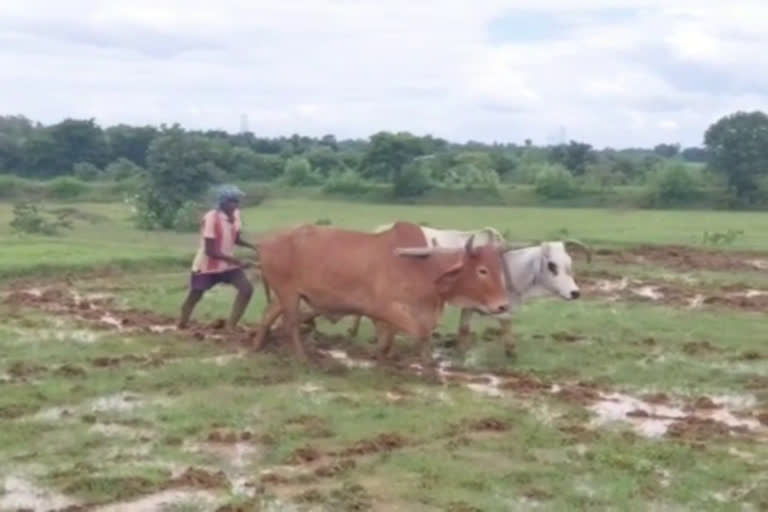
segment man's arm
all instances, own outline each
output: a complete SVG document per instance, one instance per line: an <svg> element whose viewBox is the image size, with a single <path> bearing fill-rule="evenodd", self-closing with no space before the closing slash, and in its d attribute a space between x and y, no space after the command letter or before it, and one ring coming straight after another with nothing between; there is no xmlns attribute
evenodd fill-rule
<svg viewBox="0 0 768 512"><path fill-rule="evenodd" d="M243 263L237 259L223 254L216 248L215 239L205 237L205 252L207 257L214 259L222 260L234 265L239 266L243 266Z"/></svg>
<svg viewBox="0 0 768 512"><path fill-rule="evenodd" d="M252 250L256 251L257 247L242 239L241 235L238 231L237 237L235 242L236 244L237 245L252 249Z"/></svg>

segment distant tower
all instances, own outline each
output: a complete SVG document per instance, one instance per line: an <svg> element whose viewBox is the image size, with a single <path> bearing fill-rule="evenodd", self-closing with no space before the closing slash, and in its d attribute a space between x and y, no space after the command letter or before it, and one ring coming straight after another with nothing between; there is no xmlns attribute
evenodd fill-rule
<svg viewBox="0 0 768 512"><path fill-rule="evenodd" d="M240 133L245 133L249 132L249 123L248 116L246 113L242 113L244 114L241 114L240 123Z"/></svg>

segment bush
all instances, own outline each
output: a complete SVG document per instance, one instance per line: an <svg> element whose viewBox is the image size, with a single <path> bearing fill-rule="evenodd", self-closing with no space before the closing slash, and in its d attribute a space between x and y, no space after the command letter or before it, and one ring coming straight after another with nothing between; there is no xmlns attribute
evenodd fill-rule
<svg viewBox="0 0 768 512"><path fill-rule="evenodd" d="M395 178L393 185L393 194L397 197L413 197L422 195L435 186L431 179L429 167L420 161L416 161L404 166Z"/></svg>
<svg viewBox="0 0 768 512"><path fill-rule="evenodd" d="M578 189L570 172L561 165L557 164L549 164L543 166L536 176L534 189L536 194L547 199L565 199L575 197L578 193Z"/></svg>
<svg viewBox="0 0 768 512"><path fill-rule="evenodd" d="M84 181L92 181L97 179L101 177L103 173L99 168L89 162L79 162L73 165L73 170L74 176L78 179Z"/></svg>
<svg viewBox="0 0 768 512"><path fill-rule="evenodd" d="M68 200L77 198L83 195L88 189L88 185L75 178L69 177L60 177L52 180L48 183L47 190L48 196L54 199L61 200Z"/></svg>
<svg viewBox="0 0 768 512"><path fill-rule="evenodd" d="M205 205L197 201L186 201L177 211L173 223L173 229L178 232L194 232L199 230L202 216L205 212Z"/></svg>
<svg viewBox="0 0 768 512"><path fill-rule="evenodd" d="M698 194L698 189L696 180L689 170L683 164L677 163L676 164L666 165L657 170L650 175L646 193L648 203L653 206L665 206L689 202L695 199Z"/></svg>
<svg viewBox="0 0 768 512"><path fill-rule="evenodd" d="M13 217L10 223L12 230L17 233L36 234L51 236L58 234L62 228L72 228L71 216L69 212L65 210L58 212L58 214L52 218L43 214L36 206L29 202L22 202L14 205L13 212Z"/></svg>
<svg viewBox="0 0 768 512"><path fill-rule="evenodd" d="M259 184L246 184L241 187L241 189L246 195L241 199L240 204L241 208L257 206L264 202L264 201L270 197L271 191L268 186Z"/></svg>
<svg viewBox="0 0 768 512"><path fill-rule="evenodd" d="M347 170L343 172L332 174L328 180L324 185L322 191L328 194L339 194L355 196L363 195L370 191L371 186L357 173L351 170Z"/></svg>
<svg viewBox="0 0 768 512"><path fill-rule="evenodd" d="M320 176L316 175L312 170L309 162L306 158L300 157L291 157L286 161L282 178L287 185L292 187L317 185L322 181Z"/></svg>
<svg viewBox="0 0 768 512"><path fill-rule="evenodd" d="M136 164L132 161L121 157L108 165L105 169L106 176L116 181L120 181L137 177L143 173L144 169Z"/></svg>

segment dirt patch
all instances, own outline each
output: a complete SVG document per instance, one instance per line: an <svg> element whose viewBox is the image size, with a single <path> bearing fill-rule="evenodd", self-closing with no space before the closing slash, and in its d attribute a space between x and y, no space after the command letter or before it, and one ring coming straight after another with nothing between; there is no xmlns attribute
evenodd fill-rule
<svg viewBox="0 0 768 512"><path fill-rule="evenodd" d="M0 418L7 419L16 419L26 415L31 414L39 410L41 407L31 404L13 404L0 407Z"/></svg>
<svg viewBox="0 0 768 512"><path fill-rule="evenodd" d="M763 359L764 355L757 351L744 351L738 358L739 360L744 361L755 361Z"/></svg>
<svg viewBox="0 0 768 512"><path fill-rule="evenodd" d="M721 251L698 249L682 246L664 246L644 245L624 250L600 249L594 252L597 260L605 260L618 264L651 264L684 270L698 269L721 270L768 270L768 254L763 252L731 251Z"/></svg>
<svg viewBox="0 0 768 512"><path fill-rule="evenodd" d="M721 437L728 436L733 429L724 423L708 418L702 418L694 416L688 416L682 420L672 423L668 428L666 435L669 437L691 439L704 439L712 437Z"/></svg>
<svg viewBox="0 0 768 512"><path fill-rule="evenodd" d="M76 377L84 377L88 374L84 369L78 366L71 364L66 364L59 367L54 371L54 375L59 376L71 378Z"/></svg>
<svg viewBox="0 0 768 512"><path fill-rule="evenodd" d="M357 465L354 459L342 459L331 464L322 466L315 469L314 474L319 477L324 478L332 478L346 473L356 468Z"/></svg>
<svg viewBox="0 0 768 512"><path fill-rule="evenodd" d="M509 430L509 425L507 421L501 419L490 417L474 420L468 420L465 424L470 430L479 431L492 431L501 432Z"/></svg>
<svg viewBox="0 0 768 512"><path fill-rule="evenodd" d="M662 392L657 392L659 393L654 393L642 395L641 399L651 404L666 404L670 402L670 398L667 394Z"/></svg>
<svg viewBox="0 0 768 512"><path fill-rule="evenodd" d="M580 341L587 339L583 336L566 332L556 332L551 335L552 339L558 342L568 343L572 343Z"/></svg>
<svg viewBox="0 0 768 512"><path fill-rule="evenodd" d="M568 441L572 443L594 442L600 438L600 434L596 431L577 424L571 424L557 427L564 434L568 436Z"/></svg>
<svg viewBox="0 0 768 512"><path fill-rule="evenodd" d="M326 420L318 416L310 415L302 415L287 419L283 426L290 431L297 431L303 433L305 436L313 438L324 438L333 437L333 433L330 429Z"/></svg>
<svg viewBox="0 0 768 512"><path fill-rule="evenodd" d="M223 430L214 430L207 435L207 441L213 443L219 443L234 444L243 441L249 441L253 439L253 434L249 431L238 432L230 430Z"/></svg>
<svg viewBox="0 0 768 512"><path fill-rule="evenodd" d="M482 509L470 505L465 502L461 501L457 501L455 502L450 502L446 508L446 512L482 512Z"/></svg>
<svg viewBox="0 0 768 512"><path fill-rule="evenodd" d="M38 376L47 372L48 368L44 366L35 363L24 361L15 361L8 367L7 372L11 377L18 379L24 379L31 377Z"/></svg>
<svg viewBox="0 0 768 512"><path fill-rule="evenodd" d="M404 437L397 433L383 433L371 439L366 439L357 441L350 447L332 453L332 455L340 456L344 457L349 456L357 456L390 451L402 448L406 446L408 442Z"/></svg>
<svg viewBox="0 0 768 512"><path fill-rule="evenodd" d="M583 383L578 383L576 384L572 384L560 386L556 386L556 388L553 392L553 396L561 400L572 403L584 404L588 404L600 399L600 392L595 386Z"/></svg>
<svg viewBox="0 0 768 512"><path fill-rule="evenodd" d="M527 498L534 500L540 501L551 500L554 496L553 494L545 490L533 487L523 490L522 494Z"/></svg>
<svg viewBox="0 0 768 512"><path fill-rule="evenodd" d="M686 354L692 356L697 356L701 355L715 353L720 352L723 350L708 341L694 341L685 343L682 347L682 351Z"/></svg>
<svg viewBox="0 0 768 512"><path fill-rule="evenodd" d="M305 445L305 446L298 448L288 456L286 463L296 465L310 463L319 459L322 455L320 451L309 445Z"/></svg>
<svg viewBox="0 0 768 512"><path fill-rule="evenodd" d="M213 473L200 468L190 467L185 470L182 474L175 478L168 480L163 488L184 487L189 487L203 489L229 489L231 485L229 480L224 472L220 471Z"/></svg>
<svg viewBox="0 0 768 512"><path fill-rule="evenodd" d="M720 407L710 398L705 396L701 396L703 397L699 397L694 401L693 406L694 409L716 409Z"/></svg>
<svg viewBox="0 0 768 512"><path fill-rule="evenodd" d="M504 378L499 385L500 389L512 390L521 393L525 393L540 392L551 388L551 384L535 376L527 374L520 373Z"/></svg>

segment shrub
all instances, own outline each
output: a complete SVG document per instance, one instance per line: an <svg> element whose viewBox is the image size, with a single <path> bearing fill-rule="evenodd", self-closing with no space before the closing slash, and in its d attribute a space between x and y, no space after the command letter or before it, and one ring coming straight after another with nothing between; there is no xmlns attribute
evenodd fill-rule
<svg viewBox="0 0 768 512"><path fill-rule="evenodd" d="M646 191L647 197L647 201L654 206L663 206L688 202L696 198L698 194L698 189L696 180L684 164L675 163L677 164L666 165L651 173Z"/></svg>
<svg viewBox="0 0 768 512"><path fill-rule="evenodd" d="M205 205L197 201L186 201L177 211L173 223L173 229L178 232L196 232L200 227L201 218L205 211Z"/></svg>
<svg viewBox="0 0 768 512"><path fill-rule="evenodd" d="M565 199L573 197L577 195L578 189L570 172L561 165L557 164L549 164L543 166L536 176L534 189L536 194L547 199Z"/></svg>
<svg viewBox="0 0 768 512"><path fill-rule="evenodd" d="M60 177L52 180L48 183L47 190L48 196L54 199L63 200L75 199L81 196L88 190L88 186L78 179L70 177Z"/></svg>
<svg viewBox="0 0 768 512"><path fill-rule="evenodd" d="M12 230L17 233L34 234L38 234L50 236L58 234L62 228L71 228L72 224L69 212L65 210L59 212L52 219L50 215L46 215L33 204L29 202L22 202L14 205L13 212L13 217L10 223Z"/></svg>
<svg viewBox="0 0 768 512"><path fill-rule="evenodd" d="M106 176L116 181L120 181L137 177L137 176L141 175L144 170L143 168L137 165L132 161L122 157L107 165L105 172Z"/></svg>
<svg viewBox="0 0 768 512"><path fill-rule="evenodd" d="M394 179L393 188L393 194L397 197L412 197L422 195L427 191L435 186L431 179L428 166L424 165L420 161L416 161L404 166Z"/></svg>
<svg viewBox="0 0 768 512"><path fill-rule="evenodd" d="M353 196L356 195L362 195L368 192L371 188L367 181L362 178L359 174L351 170L332 174L322 188L323 192L330 194L340 194Z"/></svg>
<svg viewBox="0 0 768 512"><path fill-rule="evenodd" d="M286 161L282 178L287 185L292 187L317 185L321 182L321 178L312 171L309 161L305 158L301 157L291 157Z"/></svg>
<svg viewBox="0 0 768 512"><path fill-rule="evenodd" d="M92 181L97 179L101 177L103 173L99 168L89 162L79 162L73 165L73 173L76 178L83 181Z"/></svg>

